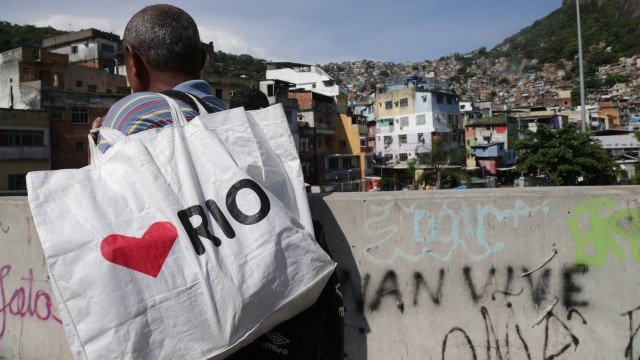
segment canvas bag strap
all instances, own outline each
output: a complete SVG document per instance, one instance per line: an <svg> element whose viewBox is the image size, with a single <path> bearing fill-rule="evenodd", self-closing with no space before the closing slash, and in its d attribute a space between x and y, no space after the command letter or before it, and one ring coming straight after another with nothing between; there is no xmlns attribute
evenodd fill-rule
<svg viewBox="0 0 640 360"><path fill-rule="evenodd" d="M200 116L203 115L215 112L213 108L203 100L192 93L184 92L177 90L171 89L173 90L167 90L159 93L183 102L190 106L193 110L198 112Z"/></svg>
<svg viewBox="0 0 640 360"><path fill-rule="evenodd" d="M161 93L157 93L166 100L169 106L174 126L182 126L187 124L188 122L181 109L177 103L174 99L168 96Z"/></svg>

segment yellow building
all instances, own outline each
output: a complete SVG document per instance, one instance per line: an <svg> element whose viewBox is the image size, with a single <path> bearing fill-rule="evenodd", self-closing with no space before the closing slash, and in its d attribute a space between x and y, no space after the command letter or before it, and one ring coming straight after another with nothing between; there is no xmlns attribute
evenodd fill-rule
<svg viewBox="0 0 640 360"><path fill-rule="evenodd" d="M415 87L405 87L405 88L393 91L383 92L378 91L376 94L375 113L378 119L410 114L414 112Z"/></svg>
<svg viewBox="0 0 640 360"><path fill-rule="evenodd" d="M356 169L356 163L359 174L351 173L349 177L351 180L362 179L373 173L373 153L367 145L367 138L368 130L366 118L359 115L338 114L336 125L335 143L331 150L334 155L328 155L348 160L350 166L343 168L352 171Z"/></svg>
<svg viewBox="0 0 640 360"><path fill-rule="evenodd" d="M7 191L26 190L26 184L25 177L28 172L50 169L49 113L44 111L20 110L0 108L0 191Z"/></svg>

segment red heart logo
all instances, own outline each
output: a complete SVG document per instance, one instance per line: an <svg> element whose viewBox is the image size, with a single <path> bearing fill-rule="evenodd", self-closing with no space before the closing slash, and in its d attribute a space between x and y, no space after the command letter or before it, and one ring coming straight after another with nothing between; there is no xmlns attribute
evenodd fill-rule
<svg viewBox="0 0 640 360"><path fill-rule="evenodd" d="M132 237L116 234L109 235L103 239L100 248L103 257L108 261L121 266L146 274L155 278L159 273L178 235L177 229L169 222L156 222L147 229L141 238Z"/></svg>

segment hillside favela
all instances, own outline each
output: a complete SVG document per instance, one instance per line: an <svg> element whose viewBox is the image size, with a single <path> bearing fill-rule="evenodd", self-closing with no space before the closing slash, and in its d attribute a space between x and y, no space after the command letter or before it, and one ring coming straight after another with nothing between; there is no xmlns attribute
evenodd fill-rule
<svg viewBox="0 0 640 360"><path fill-rule="evenodd" d="M443 359L640 359L640 13L640 0L545 0L538 4L521 1L402 3L388 17L406 16L406 24L391 28L378 2L340 5L260 4L243 0L234 5L215 6L192 2L146 6L120 2L109 11L110 21L92 17L95 9L61 3L58 10L39 0L25 5L52 14L47 21L25 18L12 0L0 14L0 360L19 359ZM259 31L276 40L258 45L247 29L267 23L279 24ZM443 19L458 10L464 14L455 26ZM419 32L427 18L441 30Z"/></svg>

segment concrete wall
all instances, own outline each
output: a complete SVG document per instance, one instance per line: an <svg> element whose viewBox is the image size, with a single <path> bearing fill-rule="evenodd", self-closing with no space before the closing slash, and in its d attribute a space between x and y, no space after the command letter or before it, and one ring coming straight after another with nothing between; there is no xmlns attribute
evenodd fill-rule
<svg viewBox="0 0 640 360"><path fill-rule="evenodd" d="M70 355L49 281L43 254L25 197L0 197L0 359L71 359Z"/></svg>
<svg viewBox="0 0 640 360"><path fill-rule="evenodd" d="M339 275L346 308L346 352L349 359L637 359L640 354L640 338L637 334L640 323L640 232L639 227L640 187L556 188L410 192L363 194L343 193L311 198L312 214L324 224L330 249L339 265Z"/></svg>
<svg viewBox="0 0 640 360"><path fill-rule="evenodd" d="M330 249L336 261L346 308L346 351L348 359L546 359L637 359L640 354L640 295L640 187L554 188L376 193L344 193L311 197L312 214L323 223ZM67 358L66 345L55 307L49 302L51 292L41 251L25 198L0 198L0 358L49 359Z"/></svg>

